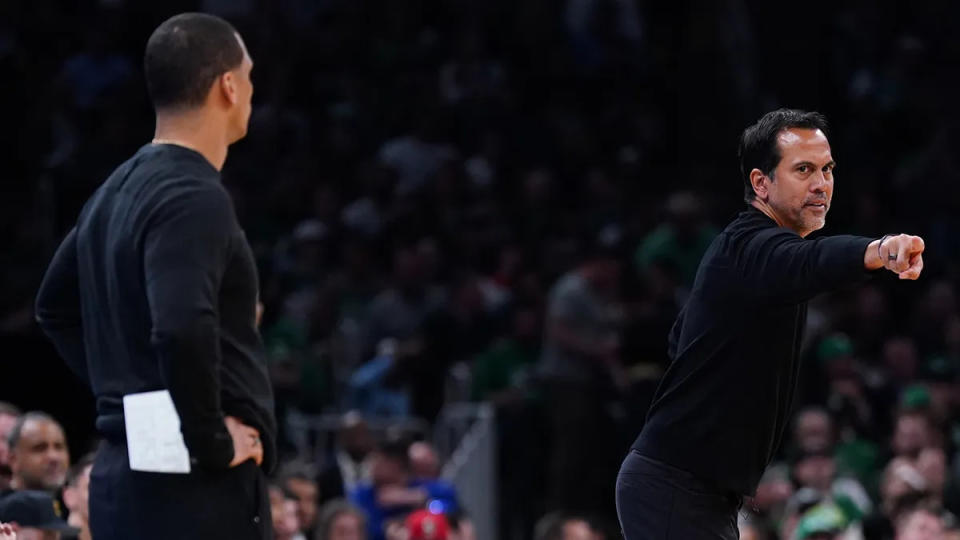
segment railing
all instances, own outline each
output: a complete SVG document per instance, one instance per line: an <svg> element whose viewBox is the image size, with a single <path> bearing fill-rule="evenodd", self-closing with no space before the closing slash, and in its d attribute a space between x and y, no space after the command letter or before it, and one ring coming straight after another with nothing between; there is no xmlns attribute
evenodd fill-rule
<svg viewBox="0 0 960 540"><path fill-rule="evenodd" d="M497 536L497 447L494 407L486 403L458 403L448 405L442 410L435 432L435 442L441 454L448 457L442 470L442 477L455 484L461 505L467 510L474 523L478 540L495 540Z"/></svg>

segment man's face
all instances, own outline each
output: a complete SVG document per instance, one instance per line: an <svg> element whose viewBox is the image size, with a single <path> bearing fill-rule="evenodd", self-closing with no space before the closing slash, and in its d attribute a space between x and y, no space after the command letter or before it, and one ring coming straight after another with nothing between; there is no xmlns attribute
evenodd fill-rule
<svg viewBox="0 0 960 540"><path fill-rule="evenodd" d="M16 416L0 413L0 466L8 464L8 451L9 451L7 443L9 435L18 419Z"/></svg>
<svg viewBox="0 0 960 540"><path fill-rule="evenodd" d="M251 77L251 72L253 68L253 62L241 37L235 34L243 51L243 59L240 66L231 71L236 87L236 101L231 119L231 126L232 132L230 138L231 143L238 141L246 135L252 108L253 85Z"/></svg>
<svg viewBox="0 0 960 540"><path fill-rule="evenodd" d="M797 443L802 450L813 452L821 451L830 446L832 439L832 429L830 417L825 413L821 411L807 411L798 418L796 432Z"/></svg>
<svg viewBox="0 0 960 540"><path fill-rule="evenodd" d="M359 516L351 513L344 513L337 516L331 525L329 536L330 540L363 540L365 536L361 520Z"/></svg>
<svg viewBox="0 0 960 540"><path fill-rule="evenodd" d="M17 446L11 449L11 466L15 483L19 489L29 489L53 491L63 486L69 464L69 456L64 434L59 425L48 420L28 420L23 426Z"/></svg>
<svg viewBox="0 0 960 540"><path fill-rule="evenodd" d="M895 428L893 440L893 449L896 455L901 456L916 456L925 447L929 445L930 439L929 427L925 418L919 415L905 415L898 418Z"/></svg>
<svg viewBox="0 0 960 540"><path fill-rule="evenodd" d="M821 130L794 128L782 131L777 138L781 159L770 178L763 180L767 187L766 200L786 227L804 236L825 226L825 218L830 206L833 190L833 172L834 164L828 140Z"/></svg>
<svg viewBox="0 0 960 540"><path fill-rule="evenodd" d="M297 496L297 512L302 528L312 529L317 518L318 508L318 488L316 483L299 478L292 478L287 481L287 488Z"/></svg>

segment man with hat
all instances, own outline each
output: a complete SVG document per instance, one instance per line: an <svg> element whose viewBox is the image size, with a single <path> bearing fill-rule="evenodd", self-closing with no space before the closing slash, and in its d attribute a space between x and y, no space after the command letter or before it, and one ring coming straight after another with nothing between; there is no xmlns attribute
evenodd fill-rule
<svg viewBox="0 0 960 540"><path fill-rule="evenodd" d="M406 519L406 527L408 531L410 540L447 540L449 536L449 524L446 518L443 514L436 514L426 510L419 510L410 514Z"/></svg>
<svg viewBox="0 0 960 540"><path fill-rule="evenodd" d="M13 492L0 502L0 522L9 522L17 533L18 540L60 540L62 532L68 535L77 535L79 530L68 525L62 517L62 511L58 502L53 499L50 494L44 491L29 490Z"/></svg>

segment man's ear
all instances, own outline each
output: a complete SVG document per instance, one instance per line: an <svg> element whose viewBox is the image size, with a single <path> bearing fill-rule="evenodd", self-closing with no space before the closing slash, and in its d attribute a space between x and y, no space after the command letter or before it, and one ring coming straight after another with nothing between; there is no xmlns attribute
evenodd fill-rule
<svg viewBox="0 0 960 540"><path fill-rule="evenodd" d="M231 71L227 71L219 77L218 81L220 89L225 99L232 105L238 104L238 92L235 75Z"/></svg>
<svg viewBox="0 0 960 540"><path fill-rule="evenodd" d="M767 175L755 167L750 173L750 182L757 198L761 200L766 201L769 195L769 184L772 180Z"/></svg>

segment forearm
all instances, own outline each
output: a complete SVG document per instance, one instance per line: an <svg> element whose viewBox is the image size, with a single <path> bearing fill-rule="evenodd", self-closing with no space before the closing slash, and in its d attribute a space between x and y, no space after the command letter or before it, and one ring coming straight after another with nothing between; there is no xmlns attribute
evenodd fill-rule
<svg viewBox="0 0 960 540"><path fill-rule="evenodd" d="M202 466L210 468L226 468L233 457L233 444L225 425L220 399L220 385L218 369L219 347L215 320L196 319L175 332L155 332L153 341L157 350L161 374L180 418L183 436L190 453Z"/></svg>

